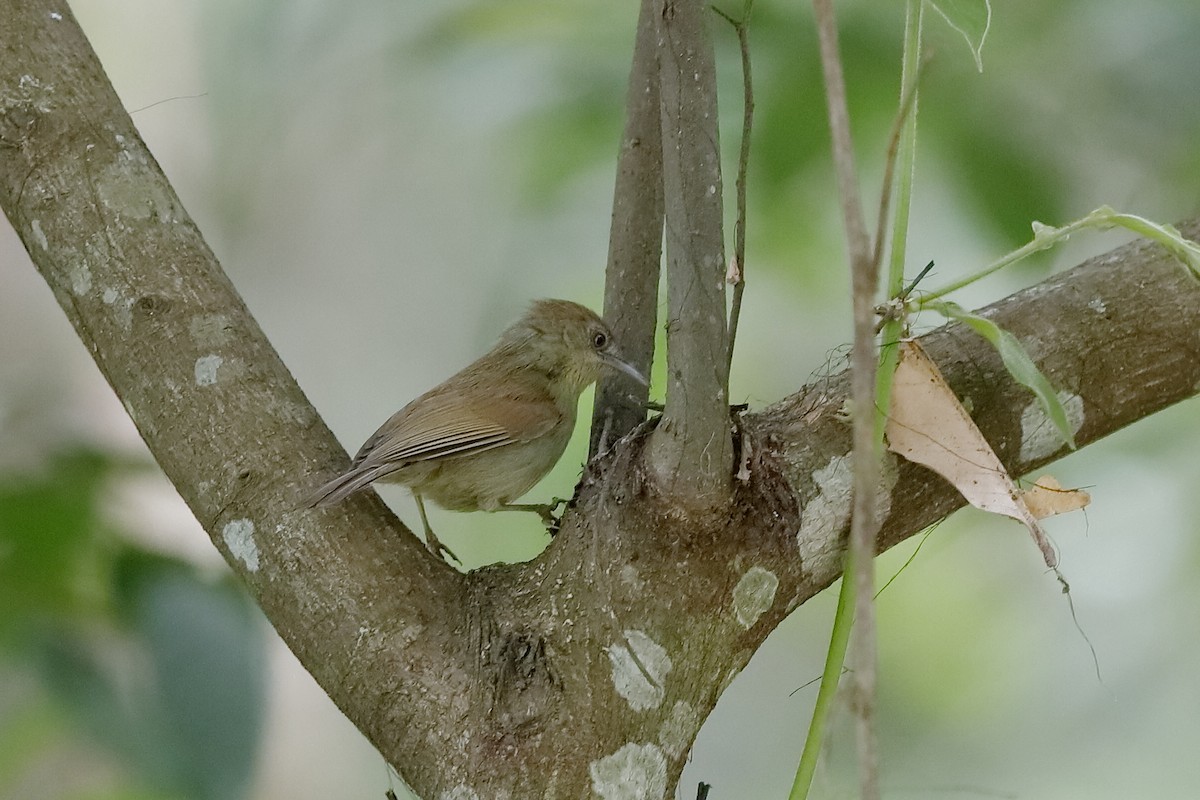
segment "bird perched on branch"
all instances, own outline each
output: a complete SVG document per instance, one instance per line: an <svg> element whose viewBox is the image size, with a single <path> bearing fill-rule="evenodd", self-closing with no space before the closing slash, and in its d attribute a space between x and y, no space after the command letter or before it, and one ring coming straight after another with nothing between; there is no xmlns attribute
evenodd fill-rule
<svg viewBox="0 0 1200 800"><path fill-rule="evenodd" d="M364 443L348 470L315 490L304 503L309 507L331 506L378 480L408 485L416 501L429 550L458 560L436 537L429 525L424 504L425 497L452 511L526 510L549 517L553 506L513 503L550 471L564 451L575 425L579 395L607 368L615 369L646 385L645 377L621 356L608 326L590 309L570 301L548 299L535 301L524 316L504 331L495 346L482 357L399 410Z"/></svg>

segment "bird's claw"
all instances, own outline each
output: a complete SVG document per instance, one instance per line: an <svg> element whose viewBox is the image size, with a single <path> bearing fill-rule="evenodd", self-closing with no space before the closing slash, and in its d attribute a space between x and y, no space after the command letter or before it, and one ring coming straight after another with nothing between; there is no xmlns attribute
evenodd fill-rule
<svg viewBox="0 0 1200 800"><path fill-rule="evenodd" d="M548 533L551 537L556 536L561 527L561 514L555 516L555 511L560 507L565 507L569 501L558 497L553 497L550 502L540 507L536 511L541 518Z"/></svg>
<svg viewBox="0 0 1200 800"><path fill-rule="evenodd" d="M440 541L431 531L427 531L427 536L426 545L428 550L438 558L456 563L462 567L462 561L452 550L440 542Z"/></svg>

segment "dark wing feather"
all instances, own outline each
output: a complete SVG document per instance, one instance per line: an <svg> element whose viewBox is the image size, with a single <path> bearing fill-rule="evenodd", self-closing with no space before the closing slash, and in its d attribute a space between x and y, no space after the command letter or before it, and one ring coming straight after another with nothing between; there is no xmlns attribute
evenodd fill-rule
<svg viewBox="0 0 1200 800"><path fill-rule="evenodd" d="M525 386L504 395L480 400L468 400L448 394L437 397L425 396L407 406L390 419L364 443L349 470L316 490L305 503L310 507L330 505L409 464L473 455L504 446L530 441L546 434L562 421L563 415L548 395Z"/></svg>

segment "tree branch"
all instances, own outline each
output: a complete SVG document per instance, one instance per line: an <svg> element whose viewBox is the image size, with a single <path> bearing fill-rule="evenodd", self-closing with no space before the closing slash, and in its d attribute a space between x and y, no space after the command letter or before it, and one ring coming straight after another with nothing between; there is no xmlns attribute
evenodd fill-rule
<svg viewBox="0 0 1200 800"><path fill-rule="evenodd" d="M267 343L141 142L66 7L24 0L0 0L0 199L0 203L77 331L135 420L154 454L233 569L243 578L278 631L331 697L422 796L616 796L635 787L645 796L671 797L696 733L724 688L780 620L839 575L849 516L849 431L839 416L848 384L845 375L824 380L756 415L747 415L739 432L751 479L736 483L720 525L693 525L644 465L652 421L626 437L588 467L562 531L548 551L531 563L493 566L464 576L436 563L372 494L328 512L294 511L294 499L312 476L345 458ZM1050 380L1072 394L1080 447L1196 392L1200 384L1200 285L1159 248L1142 242L1116 251L997 304L986 312L1021 339ZM1054 437L1042 435L1030 395L1010 380L990 345L954 324L923 338L956 392L971 398L978 423L1012 471L1026 472L1062 454ZM891 546L963 504L947 483L920 467L892 461L880 547Z"/></svg>
<svg viewBox="0 0 1200 800"><path fill-rule="evenodd" d="M1066 393L1079 449L1169 406L1200 394L1200 284L1176 259L1156 244L1140 239L1016 293L979 311L1020 340L1051 383ZM1040 412L1030 392L1012 381L994 348L963 325L954 322L919 338L923 347L935 361L959 397L969 400L973 418L1012 475L1024 475L1069 453ZM832 431L827 418L838 416L848 387L849 373L841 373L823 384L815 384L765 410L758 419L778 442L806 442L801 448L784 447L781 456L805 474L822 465L840 474L839 452L849 452L849 432L843 430L838 444L814 445L815 430ZM883 482L890 487L876 551L884 551L966 504L953 488L934 473L889 454ZM801 545L809 569L836 577L841 544L816 536L817 548ZM1200 239L1199 217L1177 225L1186 238ZM813 475L810 496L822 495L821 479ZM789 468L788 473L800 481L802 473Z"/></svg>
<svg viewBox="0 0 1200 800"><path fill-rule="evenodd" d="M728 271L727 280L733 287L728 326L728 342L725 368L727 381L732 367L733 356L746 281L745 239L747 196L747 181L754 112L753 80L749 41L749 24L754 0L744 0L741 19L737 21L714 4L713 11L731 24L735 31L739 45L743 84L743 117L737 175L735 182L736 198L735 242L732 268Z"/></svg>
<svg viewBox="0 0 1200 800"><path fill-rule="evenodd" d="M345 454L315 413L233 288L128 117L68 7L64 3L2 0L0 9L0 172L0 203L56 298L166 473L231 566L239 573L292 650L368 738L397 748L420 747L440 725L427 714L465 692L464 644L447 623L464 615L465 579L425 555L422 546L372 495L323 515L293 510L312 475L346 461ZM380 593L396 579L395 563L405 564L403 591ZM403 649L393 637L404 630L425 632Z"/></svg>
<svg viewBox="0 0 1200 800"><path fill-rule="evenodd" d="M654 354L663 231L662 145L657 34L657 0L642 0L626 102L626 122L618 159L605 287L604 316L628 360L649 378ZM590 439L589 455L593 456L644 421L649 389L620 374L605 375L597 385Z"/></svg>
<svg viewBox="0 0 1200 800"><path fill-rule="evenodd" d="M659 33L668 288L666 409L648 450L651 468L665 494L672 496L681 508L700 517L723 512L729 500L732 453L725 368L727 345L722 197L715 67L712 41L707 25L708 5L700 0L662 0Z"/></svg>

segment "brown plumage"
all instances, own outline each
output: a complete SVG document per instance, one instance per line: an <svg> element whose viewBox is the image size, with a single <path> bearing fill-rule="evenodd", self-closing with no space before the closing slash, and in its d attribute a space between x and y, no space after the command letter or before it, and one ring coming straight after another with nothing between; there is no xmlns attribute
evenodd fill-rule
<svg viewBox="0 0 1200 800"><path fill-rule="evenodd" d="M412 401L389 419L364 443L347 471L318 488L305 502L311 508L331 505L379 480L407 485L416 499L430 549L453 556L437 539L428 524L422 499L429 498L447 509L459 511L518 509L546 513L544 506L512 504L555 466L571 436L576 418L578 397L608 366L645 383L645 378L620 356L607 325L594 313L582 305L562 300L538 300L523 317L504 331L496 345L486 354L438 386Z"/></svg>

